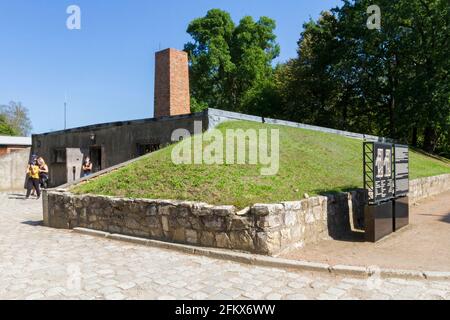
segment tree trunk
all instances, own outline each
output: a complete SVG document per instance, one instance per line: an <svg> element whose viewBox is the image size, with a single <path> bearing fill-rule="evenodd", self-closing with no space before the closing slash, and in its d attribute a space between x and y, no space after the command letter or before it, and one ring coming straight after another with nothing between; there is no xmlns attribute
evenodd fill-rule
<svg viewBox="0 0 450 320"><path fill-rule="evenodd" d="M389 126L390 138L396 138L395 135L395 122L394 118L395 102L395 98L393 94L392 94L390 98L389 105Z"/></svg>
<svg viewBox="0 0 450 320"><path fill-rule="evenodd" d="M415 127L413 127L412 136L412 141L411 143L413 147L417 147L418 145L418 129L415 125Z"/></svg>
<svg viewBox="0 0 450 320"><path fill-rule="evenodd" d="M429 126L428 125L425 129L424 136L424 142L423 147L426 152L430 152L430 153L434 152L436 140L436 133L435 129Z"/></svg>

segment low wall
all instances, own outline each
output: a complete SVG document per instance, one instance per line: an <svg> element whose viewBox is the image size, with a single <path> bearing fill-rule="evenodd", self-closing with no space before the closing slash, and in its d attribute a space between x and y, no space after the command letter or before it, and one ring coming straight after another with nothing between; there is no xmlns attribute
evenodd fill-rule
<svg viewBox="0 0 450 320"><path fill-rule="evenodd" d="M450 174L446 174L444 175L429 177L413 180L410 183L410 191L409 196L411 201L414 203L427 198L450 190Z"/></svg>
<svg viewBox="0 0 450 320"><path fill-rule="evenodd" d="M314 242L331 237L341 237L351 232L351 220L362 221L365 191L358 191L326 197L314 197L300 201L275 204L258 204L239 212L232 206L214 206L204 203L141 199L126 199L102 196L76 195L62 191L48 191L44 197L44 223L48 226L58 228L70 228L81 227L121 234L203 246L231 249L269 255L275 254L291 246ZM355 212L356 218L348 216L349 210Z"/></svg>
<svg viewBox="0 0 450 320"><path fill-rule="evenodd" d="M351 132L305 124L282 120L249 115L217 109L210 108L205 110L208 118L208 129L214 128L218 125L224 122L234 120L240 120L279 125L310 130L339 135L355 139L379 142L394 142L394 140L387 138L370 135Z"/></svg>
<svg viewBox="0 0 450 320"><path fill-rule="evenodd" d="M44 225L57 228L72 228L81 227L113 233L202 246L231 249L267 255L275 255L286 249L326 239L346 239L364 231L364 207L367 202L367 194L364 189L346 193L308 198L300 201L284 202L276 204L256 204L240 212L233 206L215 206L197 202L141 199L127 199L103 196L83 195L75 195L62 189L44 192ZM411 197L414 202L424 197L450 190L450 175L411 181Z"/></svg>
<svg viewBox="0 0 450 320"><path fill-rule="evenodd" d="M20 190L24 188L25 176L28 161L29 161L30 152L30 148L22 150L13 152L6 155L0 156L0 191Z"/></svg>

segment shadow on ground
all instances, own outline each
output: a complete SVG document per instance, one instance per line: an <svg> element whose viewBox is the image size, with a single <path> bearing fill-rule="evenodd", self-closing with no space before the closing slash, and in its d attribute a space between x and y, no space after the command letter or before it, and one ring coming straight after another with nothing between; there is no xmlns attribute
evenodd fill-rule
<svg viewBox="0 0 450 320"><path fill-rule="evenodd" d="M26 221L20 222L23 224L24 224L36 227L44 226L43 220L40 220L36 221Z"/></svg>
<svg viewBox="0 0 450 320"><path fill-rule="evenodd" d="M25 194L15 193L10 193L12 194L8 194L8 198L11 200L24 200L26 199Z"/></svg>
<svg viewBox="0 0 450 320"><path fill-rule="evenodd" d="M316 193L328 198L328 220L327 218L329 236L336 241L351 242L365 242L364 223L364 207L367 200L367 191L352 185L342 187L337 190L315 190ZM337 202L339 206L336 205Z"/></svg>

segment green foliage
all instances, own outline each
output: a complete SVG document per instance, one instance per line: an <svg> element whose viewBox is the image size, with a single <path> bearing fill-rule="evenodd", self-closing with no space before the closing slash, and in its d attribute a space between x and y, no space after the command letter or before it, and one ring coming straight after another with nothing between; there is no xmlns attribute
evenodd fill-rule
<svg viewBox="0 0 450 320"><path fill-rule="evenodd" d="M3 119L3 120L12 131L10 131L14 133L10 135L15 135L28 136L30 133L32 128L28 113L29 113L28 109L19 102L18 103L14 102L10 102L9 105L0 105L0 115ZM4 130L8 130L7 128Z"/></svg>
<svg viewBox="0 0 450 320"><path fill-rule="evenodd" d="M16 136L17 134L17 133L8 123L6 117L2 114L0 114L0 135L12 136Z"/></svg>
<svg viewBox="0 0 450 320"><path fill-rule="evenodd" d="M172 146L158 151L130 165L75 187L74 192L110 195L137 198L170 199L202 201L214 204L232 204L242 208L255 203L269 203L302 199L305 192L314 195L330 192L335 192L362 187L362 142L341 136L295 128L240 121L222 123L219 128L223 134L228 129L258 130L264 128L280 130L280 168L278 174L273 176L260 176L261 165L175 165L171 159ZM415 152L411 152L411 178L415 178L450 173L450 164Z"/></svg>
<svg viewBox="0 0 450 320"><path fill-rule="evenodd" d="M240 23L236 26L227 12L217 9L211 9L205 17L193 20L189 25L187 31L194 40L185 45L185 49L189 54L190 63L191 91L192 96L195 100L194 107L212 107L235 111L247 112L251 109L251 105L255 103L254 98L256 94L267 89L267 84L272 76L272 62L279 54L279 47L273 32L275 28L275 21L266 17L261 17L258 21L254 21L249 15L241 19Z"/></svg>
<svg viewBox="0 0 450 320"><path fill-rule="evenodd" d="M307 23L299 41L298 58L288 62L282 72L282 114L284 118L342 129L387 136L422 147L428 151L449 155L448 137L450 129L450 88L448 74L450 67L450 25L450 8L447 0L381 0L376 3L381 9L382 19L382 30L369 30L366 26L367 19L366 8L374 3L368 0L346 1L342 6L322 14L318 21L311 21Z"/></svg>
<svg viewBox="0 0 450 320"><path fill-rule="evenodd" d="M194 97L191 97L191 112L195 113L196 112L200 112L208 108L208 106L206 103L197 101L198 100Z"/></svg>

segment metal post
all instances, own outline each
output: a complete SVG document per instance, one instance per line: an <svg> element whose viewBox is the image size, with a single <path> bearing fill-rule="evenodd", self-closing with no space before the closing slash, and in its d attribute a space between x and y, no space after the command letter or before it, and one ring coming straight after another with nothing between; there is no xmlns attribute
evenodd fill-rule
<svg viewBox="0 0 450 320"><path fill-rule="evenodd" d="M68 129L67 128L67 120L66 118L67 112L66 108L67 110L67 104L68 103L64 102L64 130Z"/></svg>

